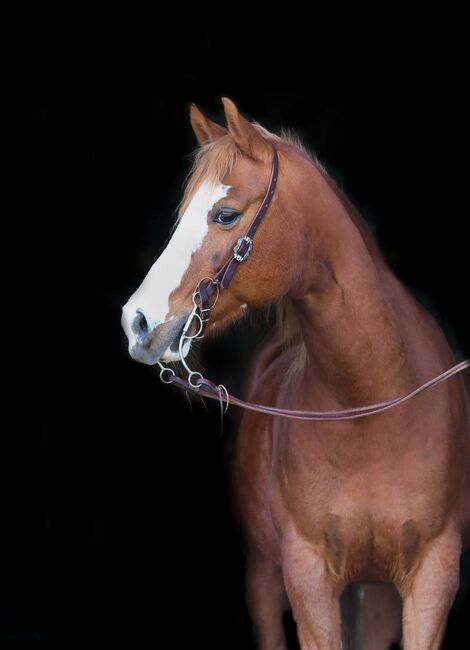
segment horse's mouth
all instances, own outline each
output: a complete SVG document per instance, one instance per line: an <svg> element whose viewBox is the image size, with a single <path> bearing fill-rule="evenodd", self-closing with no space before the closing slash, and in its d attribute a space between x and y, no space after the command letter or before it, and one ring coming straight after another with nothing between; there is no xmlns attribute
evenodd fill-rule
<svg viewBox="0 0 470 650"><path fill-rule="evenodd" d="M173 316L170 320L155 326L152 330L141 335L137 325L133 330L135 334L129 342L129 352L133 359L147 365L154 365L161 361L166 363L180 360L180 341L189 313L182 313L177 316ZM185 340L182 346L182 353L184 358L188 354L190 347L190 340Z"/></svg>
<svg viewBox="0 0 470 650"><path fill-rule="evenodd" d="M169 347L169 350L174 353L178 353L179 351L180 340L183 333L183 328L184 330L185 323L183 323L179 331L171 343Z"/></svg>
<svg viewBox="0 0 470 650"><path fill-rule="evenodd" d="M165 351L160 357L160 361L168 363L178 361L181 359L180 350L180 346L183 358L185 358L189 352L191 345L191 340L187 339L183 342L182 347L180 344L181 338L186 321L186 319L182 324L179 330L173 340Z"/></svg>

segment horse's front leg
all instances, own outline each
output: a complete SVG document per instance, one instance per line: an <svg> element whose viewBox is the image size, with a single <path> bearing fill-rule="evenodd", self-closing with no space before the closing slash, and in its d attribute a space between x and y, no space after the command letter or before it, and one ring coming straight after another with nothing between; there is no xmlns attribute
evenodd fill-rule
<svg viewBox="0 0 470 650"><path fill-rule="evenodd" d="M296 537L287 541L283 550L283 566L284 582L297 626L297 633L302 650L341 650L341 624L339 598L343 585L339 584L328 570L326 563L319 553L310 543L299 537Z"/></svg>
<svg viewBox="0 0 470 650"><path fill-rule="evenodd" d="M409 577L400 588L403 598L403 624L404 646L405 650L436 650L440 647L445 630L448 614L453 602L459 583L459 562L461 551L461 540L456 533L446 532L431 542L429 547L417 568Z"/></svg>
<svg viewBox="0 0 470 650"><path fill-rule="evenodd" d="M283 613L288 607L288 600L285 592L281 568L273 562L252 545L247 552L246 579L246 602L255 630L259 650L287 650L283 624Z"/></svg>

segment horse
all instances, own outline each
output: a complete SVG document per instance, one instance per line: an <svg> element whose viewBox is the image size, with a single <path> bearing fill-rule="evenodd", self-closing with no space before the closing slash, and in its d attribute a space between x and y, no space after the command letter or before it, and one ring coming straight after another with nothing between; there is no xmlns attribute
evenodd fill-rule
<svg viewBox="0 0 470 650"><path fill-rule="evenodd" d="M251 402L304 411L353 408L406 394L456 362L440 326L392 272L362 217L318 162L293 135L275 134L244 117L231 99L223 98L226 127L209 120L193 103L189 117L199 145L186 185L172 238L139 287L123 307L122 324L129 341L129 355L145 364L184 361L195 337L182 338L193 304L195 288L202 278L213 278L236 240L242 237L267 192L274 150L280 166L276 189L269 210L252 241L253 252L241 263L228 288L219 292L204 334L211 337L252 311L276 306L277 324L252 361L245 392ZM261 650L286 650L282 616L290 606L302 650L336 650L342 647L341 600L354 585L363 585L362 637L356 635L356 644L380 650L403 635L404 650L435 650L440 644L459 581L459 557L470 541L470 386L462 374L388 411L362 418L314 423L245 410L240 421L230 475L235 510L246 544L246 601ZM384 619L378 627L375 615Z"/></svg>

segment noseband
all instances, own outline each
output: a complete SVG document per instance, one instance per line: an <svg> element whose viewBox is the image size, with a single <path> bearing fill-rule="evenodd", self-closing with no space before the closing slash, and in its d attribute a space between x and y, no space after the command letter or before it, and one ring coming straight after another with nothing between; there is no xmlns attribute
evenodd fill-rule
<svg viewBox="0 0 470 650"><path fill-rule="evenodd" d="M253 238L268 210L272 202L277 183L279 170L279 160L277 151L273 146L273 157L271 175L266 193L245 235L238 239L229 258L212 278L206 277L199 282L192 296L193 308L183 328L179 342L179 352L180 360L188 375L186 380L176 375L172 368L166 367L159 360L161 382L168 384L174 384L188 391L219 401L225 413L230 402L245 409L288 418L315 421L333 421L354 419L380 413L390 409L412 398L418 394L448 379L452 376L470 367L470 359L463 361L418 387L407 395L380 403L361 407L325 412L297 411L250 403L230 395L223 384L217 385L204 377L200 372L191 370L184 357L183 350L185 342L204 338L204 332L211 315L211 310L217 302L221 290L228 288L238 266L249 257L253 249ZM197 325L195 334L188 334L194 321ZM215 299L211 301L215 293Z"/></svg>

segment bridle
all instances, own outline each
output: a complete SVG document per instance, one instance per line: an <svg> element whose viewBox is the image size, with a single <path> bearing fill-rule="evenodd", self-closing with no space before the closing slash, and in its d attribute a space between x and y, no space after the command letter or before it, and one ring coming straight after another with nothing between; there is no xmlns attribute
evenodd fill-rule
<svg viewBox="0 0 470 650"><path fill-rule="evenodd" d="M192 296L193 308L183 328L179 341L179 350L180 360L188 375L186 383L183 379L185 389L199 392L203 385L203 377L201 373L191 370L184 359L183 350L185 341L203 339L205 328L211 316L211 311L218 299L221 289L227 289L239 264L246 260L253 250L253 238L269 208L271 204L277 184L279 167L279 160L277 151L274 147L271 174L266 193L250 225L244 235L238 239L230 256L213 277L204 277L198 284ZM159 360L160 372L160 378L163 383L179 383L173 370L165 366ZM216 389L218 395L222 390L228 399L228 391L220 384ZM189 331L195 320L197 324L196 334L190 335ZM165 373L169 373L169 377L165 379ZM215 299L211 303L211 298L215 295Z"/></svg>
<svg viewBox="0 0 470 650"><path fill-rule="evenodd" d="M354 419L380 413L407 401L420 393L448 379L454 375L470 367L470 359L466 359L402 397L367 406L325 412L289 410L248 402L232 396L222 384L217 385L204 377L200 372L191 370L184 357L183 350L185 341L203 340L205 328L211 316L211 311L218 299L221 290L228 288L238 266L248 258L253 249L253 238L268 210L272 202L278 180L279 160L277 151L274 146L271 174L266 193L246 233L238 239L230 256L213 277L206 277L200 280L192 296L193 307L183 328L179 341L179 352L180 360L187 373L186 379L177 376L172 368L165 366L159 361L161 381L166 384L174 384L186 391L219 401L225 412L230 403L246 409L292 419L319 421L333 421ZM193 335L189 333L194 322L196 322L196 331ZM215 294L214 301L210 301Z"/></svg>

